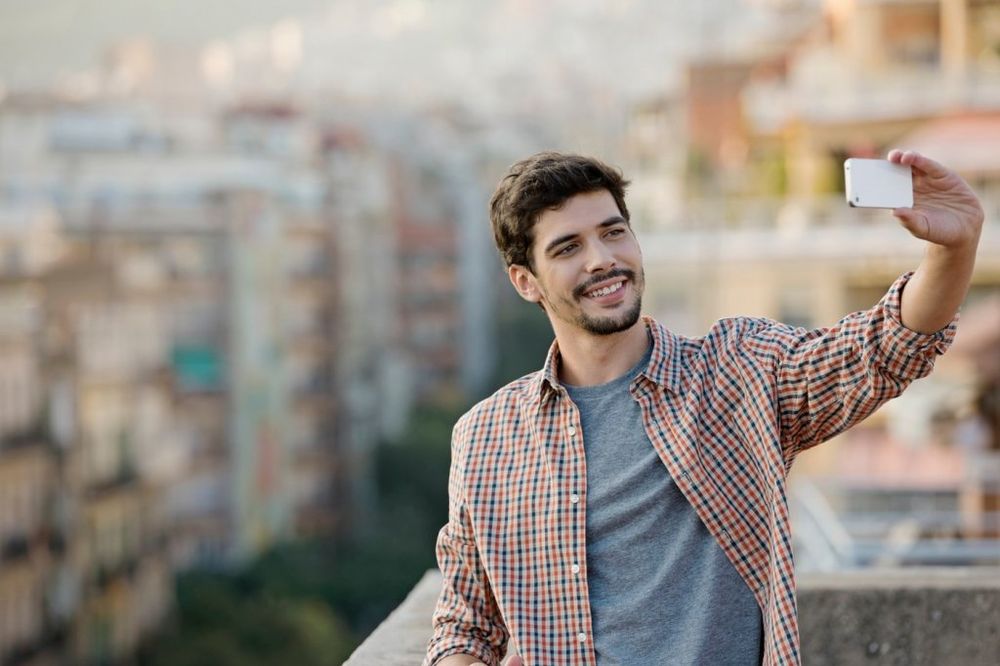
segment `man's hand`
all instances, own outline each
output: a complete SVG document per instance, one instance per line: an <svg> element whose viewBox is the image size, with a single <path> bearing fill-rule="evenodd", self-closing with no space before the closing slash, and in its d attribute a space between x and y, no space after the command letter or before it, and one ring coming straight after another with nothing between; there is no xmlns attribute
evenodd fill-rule
<svg viewBox="0 0 1000 666"><path fill-rule="evenodd" d="M486 666L483 662L477 661L475 657L464 655L452 655L438 662L437 666ZM500 666L524 666L522 658L516 655L506 657Z"/></svg>
<svg viewBox="0 0 1000 666"><path fill-rule="evenodd" d="M890 152L887 159L891 162L912 167L914 203L913 208L898 208L893 210L893 214L910 233L920 239L939 245L955 249L974 247L978 242L984 219L984 211L977 197L961 177L937 162L912 151L902 151L897 149Z"/></svg>
<svg viewBox="0 0 1000 666"><path fill-rule="evenodd" d="M502 662L501 666L523 666L523 661L520 656L513 655L508 657ZM481 662L474 662L471 666L487 666Z"/></svg>
<svg viewBox="0 0 1000 666"><path fill-rule="evenodd" d="M914 207L893 209L893 214L913 236L929 242L924 258L901 294L901 319L904 326L918 332L933 333L948 325L966 295L970 282L985 215L979 200L962 178L942 165L913 151L891 150L888 161L912 167L913 179Z"/></svg>

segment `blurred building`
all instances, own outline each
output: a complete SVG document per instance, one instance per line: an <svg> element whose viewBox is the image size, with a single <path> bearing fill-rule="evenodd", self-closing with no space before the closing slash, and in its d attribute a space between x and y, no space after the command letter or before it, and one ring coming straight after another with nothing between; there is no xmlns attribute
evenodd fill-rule
<svg viewBox="0 0 1000 666"><path fill-rule="evenodd" d="M44 654L54 655L60 627L50 616L47 601L58 558L58 539L53 522L52 506L58 494L57 457L43 424L44 379L38 351L38 290L16 271L7 268L0 283L0 390L2 404L0 411L0 610L0 660L4 663Z"/></svg>
<svg viewBox="0 0 1000 666"><path fill-rule="evenodd" d="M64 257L94 256L110 275L104 285L109 310L86 321L103 321L94 334L115 345L136 316L111 311L140 294L157 331L137 332L159 364L159 391L149 404L169 403L170 428L159 436L158 464L167 470L162 481L172 567L226 566L289 537L330 534L346 529L373 501L372 455L379 441L402 438L412 406L482 391L492 372L491 272L495 267L474 161L456 148L464 139L460 126L444 115L422 125L392 117L352 121L263 96L233 103L185 94L178 68L194 66L182 57L160 78L162 52L154 45L132 41L113 50L89 95L9 94L0 107L0 197L14 225L0 257L11 266L39 266L36 279L51 278L45 267ZM105 409L122 409L133 388L103 392Z"/></svg>
<svg viewBox="0 0 1000 666"><path fill-rule="evenodd" d="M696 55L688 65L680 97L652 115L661 128L651 139L665 153L676 131L685 136L681 202L643 233L650 310L681 333L699 334L718 318L739 315L765 316L803 327L831 325L848 312L871 307L897 275L918 266L924 245L908 236L886 211L851 210L843 200L843 160L850 156L877 157L896 146L918 149L954 168L976 189L986 209L986 222L966 309L971 311L1000 292L999 153L994 146L1000 114L1000 19L997 3L951 0L943 2L827 2L817 11L794 12L738 53ZM990 536L997 519L994 489L1000 480L982 438L974 434L977 387L992 379L981 375L986 363L965 364L952 355L943 358L933 378L919 384L849 434L799 459L792 478L803 480L798 533L813 546L807 560L849 566L895 563L996 562L1000 545ZM995 341L978 347L978 355L1000 355ZM924 523L907 518L928 509Z"/></svg>
<svg viewBox="0 0 1000 666"><path fill-rule="evenodd" d="M929 0L917 2L827 0L820 11L796 15L779 24L769 35L747 45L742 53L719 57L701 56L687 65L687 114L693 167L725 176L716 184L723 193L771 192L801 199L843 191L842 161L849 156L877 156L932 119L995 113L1000 105L1000 10L995 3L972 0Z"/></svg>
<svg viewBox="0 0 1000 666"><path fill-rule="evenodd" d="M482 394L490 380L494 362L493 317L494 278L500 276L490 238L478 168L468 149L462 150L463 134L446 114L413 121L391 116L364 126L331 122L324 135L323 152L328 214L336 234L339 268L336 274L340 318L334 336L340 343L336 384L341 421L337 431L344 454L344 472L355 512L351 519L359 525L374 501L372 448L379 441L405 441L409 412L419 404L451 403Z"/></svg>
<svg viewBox="0 0 1000 666"><path fill-rule="evenodd" d="M1000 5L970 0L911 2L830 2L793 11L735 53L718 50L689 59L679 94L635 109L629 135L640 165L637 183L654 182L675 182L676 206L661 206L657 218L648 224L654 267L664 278L653 282L652 301L659 310L673 314L685 333L702 330L718 317L741 313L766 315L805 325L829 323L851 310L870 305L892 278L920 258L920 243L906 244L877 212L849 210L843 202L843 162L846 157L883 155L891 146L914 147L956 169L977 190L987 210L987 224L998 218L1000 164L993 146L1000 115ZM972 302L1000 285L995 238L986 232L973 285ZM660 155L681 154L671 169Z"/></svg>
<svg viewBox="0 0 1000 666"><path fill-rule="evenodd" d="M171 437L171 403L165 372L167 335L155 295L133 291L116 284L110 266L98 257L84 255L52 268L41 279L45 289L43 343L51 413L60 415L61 421L50 426L55 443L63 452L55 521L67 544L59 580L68 581L66 596L78 602L59 611L70 618L70 654L74 660L90 662L117 661L132 655L142 639L152 634L169 611L172 595L172 569L169 556L170 523L163 509L166 487L174 470L162 465Z"/></svg>
<svg viewBox="0 0 1000 666"><path fill-rule="evenodd" d="M335 462L333 371L337 346L327 337L335 315L332 233L319 214L322 199L303 177L273 178L290 148L282 130L267 125L282 115L242 111L226 118L216 146L204 145L198 155L176 149L192 139L185 124L174 133L126 104L80 105L53 99L14 99L0 109L0 129L9 139L0 151L4 270L20 280L17 290L5 289L4 323L21 332L16 315L34 315L36 327L15 335L4 328L2 356L9 391L0 394L0 416L19 444L0 455L0 468L19 480L3 487L16 495L10 520L3 520L12 558L31 566L4 567L4 592L14 595L0 613L4 653L29 658L47 636L61 637L60 658L85 663L124 659L161 621L169 606L173 571L192 566L228 566L294 534L331 533L343 508L333 501ZM43 419L42 396L52 423L51 438L21 436ZM36 548L39 529L56 544ZM38 292L33 305L20 303L33 289Z"/></svg>
<svg viewBox="0 0 1000 666"><path fill-rule="evenodd" d="M169 408L159 345L164 340L154 306L142 295L120 293L117 300L109 298L110 270L94 258L65 257L39 271L6 270L0 310L4 386L0 473L3 477L3 603L0 615L0 650L5 663L55 663L120 659L132 653L140 640L160 624L169 608L172 583L167 551L168 525L162 510L163 487L157 448L168 441Z"/></svg>
<svg viewBox="0 0 1000 666"><path fill-rule="evenodd" d="M58 623L51 620L46 603L55 566L49 538L52 530L49 508L56 493L55 461L49 445L40 435L30 436L26 433L16 437L8 433L3 436L3 447L0 451L0 544L0 609L0 659L5 663L43 654L54 655L59 632Z"/></svg>

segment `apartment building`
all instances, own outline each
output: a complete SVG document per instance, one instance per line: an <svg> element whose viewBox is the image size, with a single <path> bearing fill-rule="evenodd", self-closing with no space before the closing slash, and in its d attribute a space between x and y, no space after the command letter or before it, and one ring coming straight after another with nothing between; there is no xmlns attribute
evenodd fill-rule
<svg viewBox="0 0 1000 666"><path fill-rule="evenodd" d="M56 494L55 462L49 444L39 435L20 434L16 437L5 433L0 451L0 567L0 659L5 663L27 663L29 659L40 659L47 653L51 656L56 649L58 628L50 619L47 606L54 556L50 547L51 525L49 515L52 500Z"/></svg>
<svg viewBox="0 0 1000 666"><path fill-rule="evenodd" d="M4 208L0 248L8 260L0 270L0 660L4 663L47 663L57 651L62 628L49 611L48 601L61 541L52 526L52 507L58 492L57 458L44 421L45 386L44 371L39 355L40 291L27 275L32 263L22 261L25 239L19 245L16 231L19 221L9 208Z"/></svg>
<svg viewBox="0 0 1000 666"><path fill-rule="evenodd" d="M806 327L830 325L847 313L872 306L895 277L919 264L924 245L908 236L886 211L851 210L843 200L842 163L849 156L877 157L893 146L913 147L953 167L977 189L988 215L966 308L970 313L991 301L1000 289L1000 247L997 229L998 152L993 147L1000 110L1000 15L996 3L951 0L942 2L827 2L813 15L795 13L784 27L738 54L700 56L688 64L680 103L689 130L681 221L663 224L643 234L649 309L679 332L698 336L718 318L737 315L763 316ZM814 477L833 478L831 493L874 497L869 520L856 520L847 501L844 525L868 525L860 539L898 537L901 562L984 561L996 542L978 540L996 529L995 455L981 450L983 438L974 435L986 416L976 416L976 403L989 404L988 363L970 363L957 353L942 358L933 377L917 385L843 438L812 451L797 462L792 481ZM940 499L935 515L906 527L905 520L930 496ZM961 543L942 544L933 539L961 534ZM998 354L994 342L976 349L979 354ZM884 546L865 542L862 547L876 554ZM666 110L653 117L662 122L671 117Z"/></svg>
<svg viewBox="0 0 1000 666"><path fill-rule="evenodd" d="M54 446L61 451L55 481L60 486L53 503L52 527L66 545L55 580L67 589L56 596L67 598L58 615L68 620L67 658L83 662L120 661L133 653L140 640L151 633L164 618L171 604L172 586L168 556L169 526L162 511L164 495L163 445L170 441L171 411L163 370L165 334L157 304L146 295L127 293L108 262L86 251L50 268L39 280L43 290L41 339Z"/></svg>

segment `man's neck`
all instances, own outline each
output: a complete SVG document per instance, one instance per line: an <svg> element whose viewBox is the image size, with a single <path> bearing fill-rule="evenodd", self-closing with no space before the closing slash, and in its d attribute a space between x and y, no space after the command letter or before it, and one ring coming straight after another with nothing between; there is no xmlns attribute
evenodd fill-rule
<svg viewBox="0 0 1000 666"><path fill-rule="evenodd" d="M596 335L584 333L577 329L570 331L555 331L560 355L559 380L573 386L594 386L609 382L623 375L640 361L648 349L649 338L645 322L641 319L625 331L609 335Z"/></svg>

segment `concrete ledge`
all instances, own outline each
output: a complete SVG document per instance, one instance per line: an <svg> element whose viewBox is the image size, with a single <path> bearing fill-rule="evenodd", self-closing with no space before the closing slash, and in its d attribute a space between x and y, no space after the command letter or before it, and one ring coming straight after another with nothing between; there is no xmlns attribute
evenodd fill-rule
<svg viewBox="0 0 1000 666"><path fill-rule="evenodd" d="M1000 568L910 568L894 570L869 570L837 574L803 575L799 578L798 597L803 663L809 666L877 664L882 665L930 666L935 665L994 666L1000 662Z"/></svg>
<svg viewBox="0 0 1000 666"><path fill-rule="evenodd" d="M427 571L403 602L389 616L357 649L346 662L344 666L412 666L420 664L426 652L427 644L431 636L431 619L441 587L441 573L435 569Z"/></svg>
<svg viewBox="0 0 1000 666"><path fill-rule="evenodd" d="M803 662L806 666L898 665L915 666L997 666L1000 649L1000 568L917 568L856 571L833 574L804 574L799 577L798 596ZM420 664L431 632L431 617L441 585L440 572L429 570L399 607L377 628L346 662L347 666L396 666Z"/></svg>

